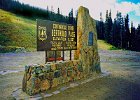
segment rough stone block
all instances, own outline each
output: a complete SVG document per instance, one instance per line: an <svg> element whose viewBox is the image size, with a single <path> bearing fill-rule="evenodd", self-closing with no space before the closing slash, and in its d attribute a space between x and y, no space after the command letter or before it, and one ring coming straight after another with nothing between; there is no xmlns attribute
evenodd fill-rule
<svg viewBox="0 0 140 100"><path fill-rule="evenodd" d="M57 69L57 65L53 63L52 65L51 63L51 71L55 71Z"/></svg>
<svg viewBox="0 0 140 100"><path fill-rule="evenodd" d="M50 84L48 80L46 79L42 81L40 86L40 90L43 91L48 90L50 88Z"/></svg>
<svg viewBox="0 0 140 100"><path fill-rule="evenodd" d="M59 79L58 78L54 78L52 83L52 87L55 87L59 85Z"/></svg>
<svg viewBox="0 0 140 100"><path fill-rule="evenodd" d="M61 73L60 70L56 70L54 73L54 78L56 78L60 77Z"/></svg>
<svg viewBox="0 0 140 100"><path fill-rule="evenodd" d="M44 69L43 67L43 72L45 72L49 73L51 70L51 65L49 64L45 64Z"/></svg>
<svg viewBox="0 0 140 100"><path fill-rule="evenodd" d="M97 60L97 57L99 57L98 52L97 39L96 24L94 19L90 17L89 11L88 9L81 6L78 10L77 28L77 48L78 48L75 52L75 56L78 57L78 58L82 63L83 70L85 74L91 73L90 72L90 67L93 66L91 65L96 66L95 61L96 63L100 63L99 58ZM90 46L89 43L90 42L92 41L92 44L90 43ZM92 32L92 36L91 34ZM97 64L99 65L101 64ZM99 67L101 66L97 66Z"/></svg>

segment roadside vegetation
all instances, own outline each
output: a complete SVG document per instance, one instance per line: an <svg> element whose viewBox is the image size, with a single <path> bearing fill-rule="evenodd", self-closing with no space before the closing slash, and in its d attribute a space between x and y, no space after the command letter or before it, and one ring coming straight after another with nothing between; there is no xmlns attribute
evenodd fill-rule
<svg viewBox="0 0 140 100"><path fill-rule="evenodd" d="M22 16L18 16L14 14L0 9L0 14L1 12L0 19L0 43L1 47L7 46L6 47L8 50L5 51L9 51L13 49L14 48L24 47L25 49L30 50L34 50L32 49L36 48L36 27L35 25L36 21L34 20L29 19ZM1 51L4 50L3 48Z"/></svg>
<svg viewBox="0 0 140 100"><path fill-rule="evenodd" d="M99 40L97 41L98 45L98 48L102 50L119 50L119 48L117 48L114 46L110 44L103 40Z"/></svg>
<svg viewBox="0 0 140 100"><path fill-rule="evenodd" d="M71 9L68 15L69 16L66 16L62 15L61 11L58 7L57 12L57 13L54 12L53 7L53 5L50 10L48 6L46 8L48 9L43 9L31 6L27 4L21 3L19 1L15 0L3 0L1 1L0 2L0 11L1 15L0 16L0 51L1 53L10 52L21 51L35 51L36 49L36 19L42 19L49 20L53 21L66 23L71 24L76 24L76 18L73 17L73 9Z"/></svg>
<svg viewBox="0 0 140 100"><path fill-rule="evenodd" d="M1 12L0 19L0 52L2 53L9 52L13 52L17 50L18 51L17 49L20 49L22 52L23 50L30 51L35 51L36 49L36 21L32 19L25 17L14 14L7 11L1 10L0 8L0 14ZM115 47L102 40L98 40L98 43L99 49L112 50L116 50L119 49Z"/></svg>

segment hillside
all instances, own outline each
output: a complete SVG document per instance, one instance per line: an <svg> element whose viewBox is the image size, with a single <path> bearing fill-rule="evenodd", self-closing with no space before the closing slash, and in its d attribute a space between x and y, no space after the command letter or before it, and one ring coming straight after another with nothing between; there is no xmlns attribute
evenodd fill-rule
<svg viewBox="0 0 140 100"><path fill-rule="evenodd" d="M8 12L0 9L0 14L1 12L0 19L0 45L5 46L12 46L23 47L28 50L33 49L31 48L36 48L36 27L35 23L36 23L35 21L21 16L18 16L14 14Z"/></svg>
<svg viewBox="0 0 140 100"><path fill-rule="evenodd" d="M16 48L14 47L23 47L28 51L37 50L35 49L36 47L36 21L34 20L32 20L28 18L26 18L22 16L18 16L14 14L0 9L0 14L1 12L0 19L0 45L2 46L6 46L7 48L7 46L12 48L12 47ZM112 50L117 49L115 47L107 43L102 40L98 40L98 43L99 49L110 50Z"/></svg>

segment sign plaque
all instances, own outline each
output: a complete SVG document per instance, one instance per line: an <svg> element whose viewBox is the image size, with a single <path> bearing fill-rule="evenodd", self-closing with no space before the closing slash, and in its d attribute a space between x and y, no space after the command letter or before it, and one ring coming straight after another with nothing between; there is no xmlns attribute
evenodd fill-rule
<svg viewBox="0 0 140 100"><path fill-rule="evenodd" d="M62 23L46 20L42 20L38 19L37 22L37 51L55 51L72 50L76 50L77 48L77 31L76 26L70 24Z"/></svg>

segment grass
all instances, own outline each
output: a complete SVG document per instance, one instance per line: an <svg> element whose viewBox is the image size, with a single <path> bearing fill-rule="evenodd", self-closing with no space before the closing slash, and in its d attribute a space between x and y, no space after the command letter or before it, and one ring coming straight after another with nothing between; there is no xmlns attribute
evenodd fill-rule
<svg viewBox="0 0 140 100"><path fill-rule="evenodd" d="M0 45L7 46L12 46L23 47L28 50L32 49L31 50L36 48L36 22L37 21L33 20L20 16L18 16L9 12L5 11L0 9L0 14L1 12L0 19Z"/></svg>
<svg viewBox="0 0 140 100"><path fill-rule="evenodd" d="M26 18L22 16L19 16L15 14L5 11L0 9L0 15L1 13L0 18L0 45L5 46L12 47L16 48L15 47L19 48L17 47L23 47L28 51L35 51L36 49L36 21L30 18ZM109 44L102 40L98 40L98 43L99 49L112 50L116 50L119 49Z"/></svg>
<svg viewBox="0 0 140 100"><path fill-rule="evenodd" d="M104 50L117 50L119 49L114 46L110 44L109 44L106 42L102 40L98 40L97 42L98 44L98 48Z"/></svg>

